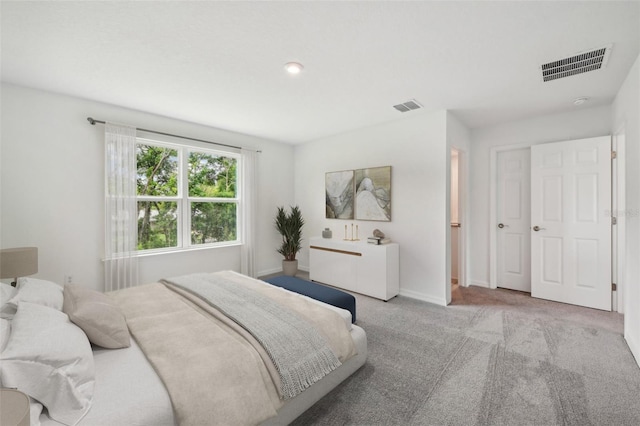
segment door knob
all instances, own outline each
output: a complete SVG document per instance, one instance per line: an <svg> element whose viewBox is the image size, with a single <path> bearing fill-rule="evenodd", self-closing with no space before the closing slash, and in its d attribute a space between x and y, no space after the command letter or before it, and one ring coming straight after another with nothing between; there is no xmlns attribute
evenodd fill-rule
<svg viewBox="0 0 640 426"><path fill-rule="evenodd" d="M502 223L500 223L496 226L499 226L497 227L501 229L507 227L509 226Z"/></svg>
<svg viewBox="0 0 640 426"><path fill-rule="evenodd" d="M532 229L537 232L537 231L544 230L546 229L544 228L540 228L540 227L536 225L536 227L535 225Z"/></svg>

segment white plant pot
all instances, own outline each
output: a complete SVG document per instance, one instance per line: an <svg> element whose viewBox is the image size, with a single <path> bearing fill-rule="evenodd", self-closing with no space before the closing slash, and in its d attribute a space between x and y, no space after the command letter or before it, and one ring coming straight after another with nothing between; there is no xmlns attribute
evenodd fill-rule
<svg viewBox="0 0 640 426"><path fill-rule="evenodd" d="M295 276L297 272L298 268L298 260L284 260L282 261L283 273L286 275L291 276Z"/></svg>

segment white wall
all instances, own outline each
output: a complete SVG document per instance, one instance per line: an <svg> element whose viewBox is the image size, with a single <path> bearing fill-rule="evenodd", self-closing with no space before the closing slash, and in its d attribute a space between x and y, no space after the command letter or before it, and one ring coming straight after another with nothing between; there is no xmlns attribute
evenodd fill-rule
<svg viewBox="0 0 640 426"><path fill-rule="evenodd" d="M258 189L257 258L256 269L259 273L280 268L280 256L274 251L279 238L272 224L275 206L293 203L293 146L105 104L2 83L0 170L0 247L35 246L39 247L39 273L33 276L61 282L65 274L72 274L75 282L103 290L103 269L101 260L104 254L104 177L104 127L88 125L86 117L130 124L139 127L224 143L262 149L259 156ZM140 283L150 282L162 277L190 272L228 269L239 270L239 246L198 250L185 253L148 256L140 258Z"/></svg>
<svg viewBox="0 0 640 426"><path fill-rule="evenodd" d="M470 159L470 187L469 212L470 238L468 250L470 257L470 284L489 287L489 279L490 209L490 153L492 147L518 144L525 146L551 142L600 136L611 134L611 108L607 106L572 110L572 112L538 117L491 127L474 129L472 133L472 139Z"/></svg>
<svg viewBox="0 0 640 426"><path fill-rule="evenodd" d="M374 229L378 228L400 245L400 280L401 294L439 304L446 304L445 283L450 274L446 267L446 241L448 237L449 222L447 193L449 180L448 149L446 138L446 111L409 113L407 118L342 134L297 146L295 150L295 200L300 207L306 221L304 232L305 246L299 257L300 268L308 268L308 237L319 236L325 227L332 229L334 238L344 238L344 225L358 224L361 240L371 235ZM329 172L392 165L392 195L391 222L373 222L329 219L325 219L325 173Z"/></svg>
<svg viewBox="0 0 640 426"><path fill-rule="evenodd" d="M640 107L640 56L639 56L621 88L613 104L611 133L615 134L623 125L625 130L625 151L626 162L625 169L626 173L625 178L626 190L625 194L626 210L624 217L626 228L626 251L624 285L622 289L624 297L624 336L639 365L640 363L640 219Z"/></svg>

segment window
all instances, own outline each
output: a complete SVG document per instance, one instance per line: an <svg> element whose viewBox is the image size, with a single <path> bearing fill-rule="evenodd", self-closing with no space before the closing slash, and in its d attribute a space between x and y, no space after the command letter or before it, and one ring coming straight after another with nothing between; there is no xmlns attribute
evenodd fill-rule
<svg viewBox="0 0 640 426"><path fill-rule="evenodd" d="M137 169L138 241L138 250L179 249L234 242L238 242L238 164L239 156L232 153L185 146L170 145L148 140L139 139L136 147Z"/></svg>

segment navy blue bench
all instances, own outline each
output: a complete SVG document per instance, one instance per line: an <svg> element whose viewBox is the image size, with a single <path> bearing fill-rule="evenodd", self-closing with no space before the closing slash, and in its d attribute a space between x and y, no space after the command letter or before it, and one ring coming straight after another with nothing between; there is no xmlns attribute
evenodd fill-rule
<svg viewBox="0 0 640 426"><path fill-rule="evenodd" d="M351 311L352 323L356 323L356 301L354 296L348 293L332 288L318 284L292 276L283 275L265 279L266 282L309 297L334 306Z"/></svg>

